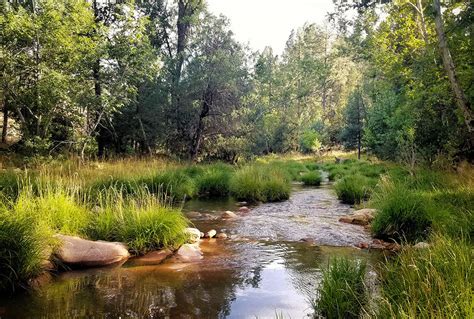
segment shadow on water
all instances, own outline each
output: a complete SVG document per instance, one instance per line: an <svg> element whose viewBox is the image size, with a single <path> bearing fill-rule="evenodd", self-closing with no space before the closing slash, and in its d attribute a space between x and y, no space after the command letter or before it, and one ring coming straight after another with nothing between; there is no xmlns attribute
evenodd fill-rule
<svg viewBox="0 0 474 319"><path fill-rule="evenodd" d="M352 239L367 236L360 228L354 229L350 225L342 226L336 222L339 215L347 213L350 208L340 204L328 188L313 189L296 189L289 202L264 204L252 209L251 213L232 221L213 220L209 221L196 220L195 224L203 230L207 228L226 229L230 233L239 234L232 240L203 240L201 245L205 258L199 263L182 264L169 262L156 266L135 267L130 263L111 269L97 269L69 272L58 275L51 283L29 292L18 294L11 298L0 300L0 317L5 318L253 318L274 318L276 313L293 318L303 318L312 316L311 302L314 298L321 274L321 269L326 268L331 258L342 256L368 260L370 265L378 259L378 255L343 246ZM230 199L223 201L214 201L214 205L204 202L191 202L186 210L197 210L209 212L236 208L236 203ZM325 240L340 247L318 245ZM304 242L298 241L302 237L312 237L314 241ZM327 239L338 232L346 236Z"/></svg>

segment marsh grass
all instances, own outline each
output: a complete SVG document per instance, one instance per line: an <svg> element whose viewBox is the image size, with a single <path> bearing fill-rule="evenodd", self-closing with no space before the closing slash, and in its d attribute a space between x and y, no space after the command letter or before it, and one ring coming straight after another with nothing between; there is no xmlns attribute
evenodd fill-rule
<svg viewBox="0 0 474 319"><path fill-rule="evenodd" d="M464 240L455 240L436 234L431 237L430 248L422 249L416 249L407 245L394 260L388 262L380 271L381 289L382 298L377 317L382 318L472 318L474 314L474 289L473 252L472 247Z"/></svg>
<svg viewBox="0 0 474 319"><path fill-rule="evenodd" d="M355 175L348 175L338 180L334 186L334 188L338 197L343 203L350 204L358 204L365 200L367 200L370 196L374 187L378 180L366 177L362 175L357 174Z"/></svg>
<svg viewBox="0 0 474 319"><path fill-rule="evenodd" d="M302 181L304 185L313 186L318 186L320 185L322 181L322 177L320 172L318 171L309 171L311 172L304 173L301 177L301 181Z"/></svg>
<svg viewBox="0 0 474 319"><path fill-rule="evenodd" d="M258 201L266 202L284 200L289 198L291 190L291 177L288 176L287 173L276 166L265 164L256 164L243 167L234 173L230 181L230 188L231 194L239 200Z"/></svg>
<svg viewBox="0 0 474 319"><path fill-rule="evenodd" d="M166 247L171 248L176 248L186 241L184 229L188 225L188 221L180 211L161 201L152 194L144 192L131 198L122 197L120 193L114 194L109 192L102 194L100 205L91 220L87 229L87 234L90 238L98 240L118 241L126 243L131 251L135 254L143 254L150 251Z"/></svg>
<svg viewBox="0 0 474 319"><path fill-rule="evenodd" d="M234 171L233 167L229 165L219 163L217 164L209 165L201 169L200 173L195 175L196 184L197 184L199 196L205 196L214 197L221 196L221 197L229 195L230 191L230 180Z"/></svg>
<svg viewBox="0 0 474 319"><path fill-rule="evenodd" d="M366 302L367 298L366 287L364 281L366 270L366 263L355 260L350 260L346 258L333 259L327 270L323 271L322 279L317 294L317 298L313 304L316 314L328 318L358 318Z"/></svg>

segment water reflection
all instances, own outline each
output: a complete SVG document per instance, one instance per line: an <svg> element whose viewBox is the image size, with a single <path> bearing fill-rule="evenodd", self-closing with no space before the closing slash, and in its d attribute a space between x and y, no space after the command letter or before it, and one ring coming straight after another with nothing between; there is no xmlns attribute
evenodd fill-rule
<svg viewBox="0 0 474 319"><path fill-rule="evenodd" d="M352 226L336 224L338 214L344 214L351 209L338 203L328 189L301 189L296 192L288 202L267 204L255 208L248 217L232 221L200 221L200 227L210 227L246 235L246 240L204 240L201 245L205 257L201 262L190 264L177 264L170 261L158 266L135 267L132 262L112 269L95 269L84 271L71 271L57 276L51 283L31 292L18 294L11 298L0 300L0 318L7 318L256 318L274 318L277 313L292 318L304 318L312 315L311 303L321 276L321 269L326 267L330 259L339 256L368 259L370 264L377 256L354 248L321 246L306 242L299 242L299 238L311 236L318 243L321 239L334 240L331 236L336 232L348 233L350 238L367 236L358 228L338 228ZM232 200L218 203L209 211L226 209L230 205L236 207ZM200 202L190 203L193 210L198 210ZM330 231L324 232L324 226L330 227ZM341 243L337 236L336 242Z"/></svg>

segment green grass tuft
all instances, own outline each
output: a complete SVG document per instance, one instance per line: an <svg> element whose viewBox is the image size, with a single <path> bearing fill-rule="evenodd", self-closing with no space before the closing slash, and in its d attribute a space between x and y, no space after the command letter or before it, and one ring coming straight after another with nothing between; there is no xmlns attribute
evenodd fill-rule
<svg viewBox="0 0 474 319"><path fill-rule="evenodd" d="M320 185L322 181L322 177L319 171L310 171L312 172L304 173L301 177L301 181L302 181L304 185L313 186L318 186Z"/></svg>
<svg viewBox="0 0 474 319"><path fill-rule="evenodd" d="M358 175L348 175L337 181L334 187L338 197L343 203L350 204L359 204L364 200L368 199L376 183L376 180L357 174Z"/></svg>
<svg viewBox="0 0 474 319"><path fill-rule="evenodd" d="M314 303L315 312L320 315L326 318L359 318L361 311L367 300L366 289L364 281L366 270L366 264L359 261L352 261L346 258L342 258L333 260L329 268L323 272L322 281L318 290L317 299Z"/></svg>
<svg viewBox="0 0 474 319"><path fill-rule="evenodd" d="M466 242L462 240L454 240L438 235L434 235L428 249L416 249L406 245L401 253L392 261L382 268L380 273L382 302L379 307L379 312L376 317L383 318L472 318L474 311L474 278L473 263L474 257L472 247Z"/></svg>
<svg viewBox="0 0 474 319"><path fill-rule="evenodd" d="M290 179L284 171L283 172L275 166L266 164L256 164L241 168L233 176L230 182L230 186L231 194L239 200L258 201L266 202L284 200L289 198L291 190Z"/></svg>

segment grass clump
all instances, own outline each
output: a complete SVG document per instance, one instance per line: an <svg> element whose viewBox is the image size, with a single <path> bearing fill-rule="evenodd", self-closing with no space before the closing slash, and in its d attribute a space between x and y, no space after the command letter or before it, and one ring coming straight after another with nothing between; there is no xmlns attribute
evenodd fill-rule
<svg viewBox="0 0 474 319"><path fill-rule="evenodd" d="M301 181L302 181L304 185L313 186L318 186L320 185L322 181L322 177L319 171L313 171L306 173L301 176Z"/></svg>
<svg viewBox="0 0 474 319"><path fill-rule="evenodd" d="M434 211L432 209L428 198L420 193L409 189L403 184L395 183L389 180L383 180L374 197L373 203L379 211L372 223L372 230L376 237L394 239L398 241L404 241L413 242L426 238L432 225Z"/></svg>
<svg viewBox="0 0 474 319"><path fill-rule="evenodd" d="M153 193L165 193L171 198L176 201L184 200L192 198L197 195L198 189L195 180L191 177L182 169L174 169L162 172L156 175L139 181L139 184L145 185L148 190Z"/></svg>
<svg viewBox="0 0 474 319"><path fill-rule="evenodd" d="M0 213L0 292L7 292L15 290L19 286L26 284L27 280L40 274L43 270L43 263L47 257L45 257L46 242L49 238L50 233L40 232L34 219L32 217L16 215L2 210Z"/></svg>
<svg viewBox="0 0 474 319"><path fill-rule="evenodd" d="M342 258L333 260L329 268L323 272L322 281L318 290L317 299L314 303L315 312L321 316L328 318L358 318L367 299L364 281L366 269L366 264L358 261L352 261L346 258Z"/></svg>
<svg viewBox="0 0 474 319"><path fill-rule="evenodd" d="M416 249L407 245L396 258L380 270L382 300L377 318L472 318L473 314L474 294L473 249L465 240L454 240L444 236L433 235L429 248L423 249Z"/></svg>
<svg viewBox="0 0 474 319"><path fill-rule="evenodd" d="M148 193L143 193L137 196L133 200L111 194L104 194L100 207L91 221L87 232L90 238L98 240L118 241L126 243L131 251L136 254L143 254L150 251L167 247L177 247L186 241L186 236L183 230L188 226L188 221L180 211L162 203L155 197Z"/></svg>
<svg viewBox="0 0 474 319"><path fill-rule="evenodd" d="M200 174L196 176L196 182L198 190L200 196L208 196L212 197L217 196L227 196L230 191L230 181L233 171L232 167L224 164L214 164L216 165L211 165L205 168Z"/></svg>
<svg viewBox="0 0 474 319"><path fill-rule="evenodd" d="M364 200L368 199L376 182L376 180L357 174L355 175L349 175L344 177L337 182L334 187L338 197L343 203L350 204L359 204Z"/></svg>
<svg viewBox="0 0 474 319"><path fill-rule="evenodd" d="M257 164L244 167L237 171L232 177L230 181L230 188L231 194L239 200L258 201L266 202L284 200L289 198L291 190L290 179L287 174L286 174L272 165L267 165Z"/></svg>

